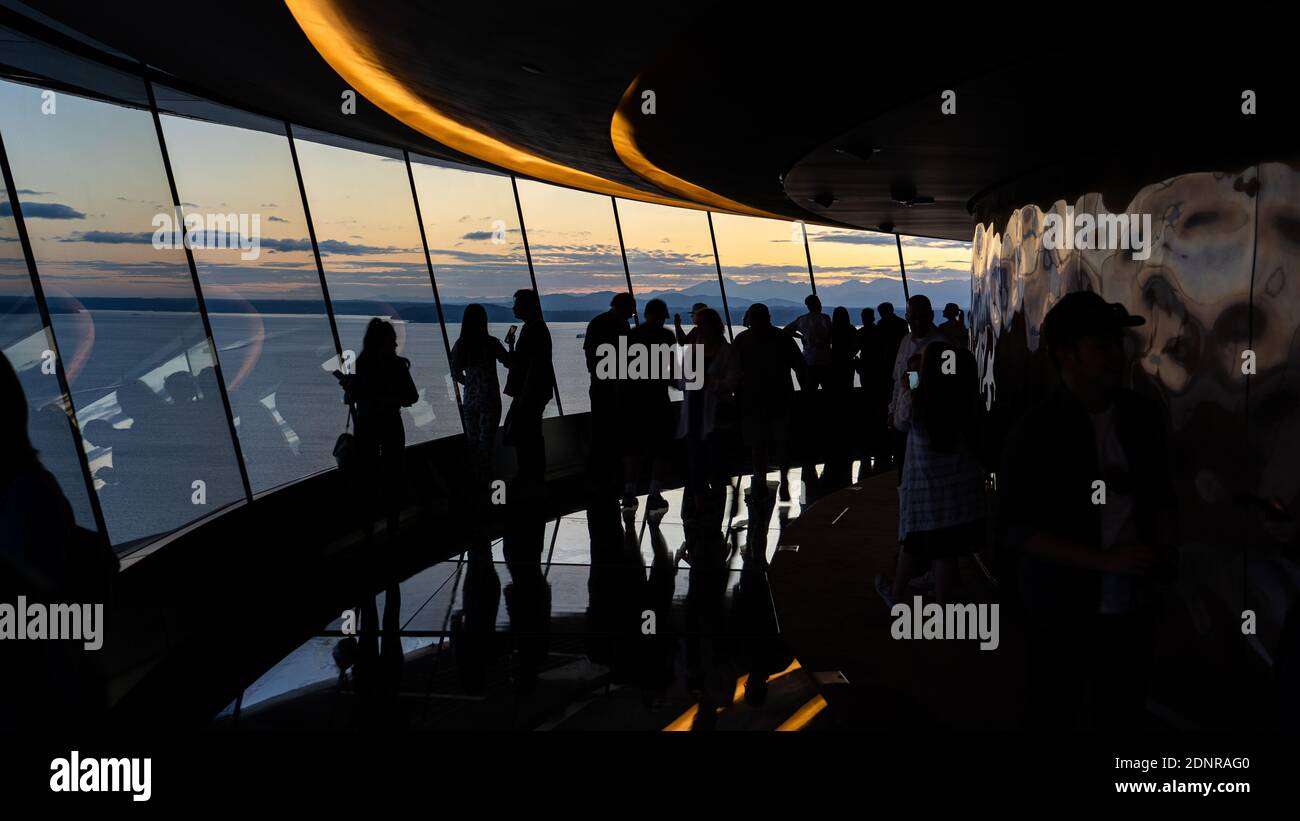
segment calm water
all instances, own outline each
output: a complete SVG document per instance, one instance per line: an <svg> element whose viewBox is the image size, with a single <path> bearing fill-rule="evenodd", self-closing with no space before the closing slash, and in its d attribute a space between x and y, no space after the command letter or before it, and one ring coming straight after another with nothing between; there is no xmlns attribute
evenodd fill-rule
<svg viewBox="0 0 1300 821"><path fill-rule="evenodd" d="M113 541L119 543L167 532L243 496L236 460L198 315L192 314L98 311L55 317L55 328L72 382L73 398ZM254 492L264 491L333 466L332 449L347 420L341 393L331 372L338 367L328 323L323 316L295 315L212 314L211 321L246 466ZM404 413L408 445L463 432L441 330L435 323L396 323L401 354L409 359L421 399ZM587 376L580 338L585 322L551 322L555 369L566 414L588 411ZM340 316L336 318L343 349L359 352L368 316ZM448 324L446 333L453 344L459 333L459 324ZM491 332L501 339L510 325L492 324ZM196 482L202 482L203 499L196 499ZM547 415L558 414L552 402Z"/></svg>

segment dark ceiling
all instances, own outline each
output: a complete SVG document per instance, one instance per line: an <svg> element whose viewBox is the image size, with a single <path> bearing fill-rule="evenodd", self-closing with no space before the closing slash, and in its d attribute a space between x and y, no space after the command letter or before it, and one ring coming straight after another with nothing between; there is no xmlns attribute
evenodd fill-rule
<svg viewBox="0 0 1300 821"><path fill-rule="evenodd" d="M348 21L393 74L430 104L468 126L558 162L647 192L664 193L626 168L610 144L610 119L629 84L656 92L655 115L632 114L637 144L650 162L684 180L757 209L792 218L968 241L978 220L1002 217L1013 207L1101 191L1114 209L1142 185L1191 170L1233 170L1257 160L1293 160L1300 150L1288 127L1297 98L1287 66L1292 45L1283 28L1252 23L1247 37L1225 22L1189 18L1187 31L1175 31L1166 20L1133 17L1088 28L1035 17L1014 26L978 8L963 12L939 6L894 9L712 3L642 6L559 4L521 6L348 1L342 4ZM213 7L169 6L163 15L155 3L47 0L29 4L61 23L156 69L191 91L310 127L462 161L466 159L363 102L354 116L340 112L340 94L348 85L315 51L282 2L238 0ZM1242 89L1257 91L1259 114L1240 113ZM944 90L956 92L956 115L939 110ZM0 22L33 31L32 24L0 9Z"/></svg>

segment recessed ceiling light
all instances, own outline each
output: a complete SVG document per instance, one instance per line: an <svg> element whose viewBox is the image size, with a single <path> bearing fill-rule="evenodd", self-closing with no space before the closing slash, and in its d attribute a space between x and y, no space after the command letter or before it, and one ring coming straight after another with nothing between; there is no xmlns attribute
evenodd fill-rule
<svg viewBox="0 0 1300 821"><path fill-rule="evenodd" d="M829 192L820 192L812 197L812 201L823 208L827 209L831 208L835 201L835 196Z"/></svg>

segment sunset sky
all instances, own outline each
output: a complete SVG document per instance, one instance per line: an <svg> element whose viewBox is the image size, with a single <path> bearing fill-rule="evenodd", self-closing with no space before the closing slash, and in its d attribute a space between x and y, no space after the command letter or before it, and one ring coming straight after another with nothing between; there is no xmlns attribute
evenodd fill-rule
<svg viewBox="0 0 1300 821"><path fill-rule="evenodd" d="M42 114L39 89L0 81L0 121L43 280L50 295L165 297L193 296L182 251L151 247L154 216L171 212L169 193L150 114L60 93L55 115ZM164 131L185 213L258 215L262 248L259 260L242 260L238 250L195 249L201 279L208 297L320 299L321 293L286 136L163 115ZM405 167L399 159L298 139L298 154L332 299L433 300ZM530 282L509 177L414 161L413 170L441 297L453 301L476 297L504 297ZM609 291L626 285L611 198L521 179L517 184L537 281L542 293ZM619 200L619 216L634 287L639 291L676 290L717 280L705 212ZM736 285L771 279L807 282L807 262L798 223L715 213L714 227L724 278ZM897 252L892 235L808 226L809 249L819 285L898 277ZM905 238L904 255L911 281L964 280L969 276L969 243Z"/></svg>

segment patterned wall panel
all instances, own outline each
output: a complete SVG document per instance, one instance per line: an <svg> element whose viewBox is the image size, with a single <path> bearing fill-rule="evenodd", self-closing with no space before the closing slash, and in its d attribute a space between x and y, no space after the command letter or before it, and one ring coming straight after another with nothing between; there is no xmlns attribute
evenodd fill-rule
<svg viewBox="0 0 1300 821"><path fill-rule="evenodd" d="M1181 524L1179 593L1191 622L1204 639L1235 627L1244 601L1261 617L1257 649L1270 655L1281 621L1300 587L1293 516L1300 504L1300 284L1300 171L1282 163L1268 163L1231 173L1193 173L1145 186L1129 203L1105 203L1099 193L1054 203L1046 213L1033 204L1014 211L1003 225L977 225L972 248L972 331L994 433L1003 434L1028 404L1040 397L1056 379L1039 338L1044 315L1063 293L1089 289L1147 319L1127 337L1128 385L1159 400L1166 409ZM1072 214L1150 216L1147 250L1047 247L1045 220L1051 213L1068 225ZM1242 372L1248 348L1256 357L1256 374Z"/></svg>

